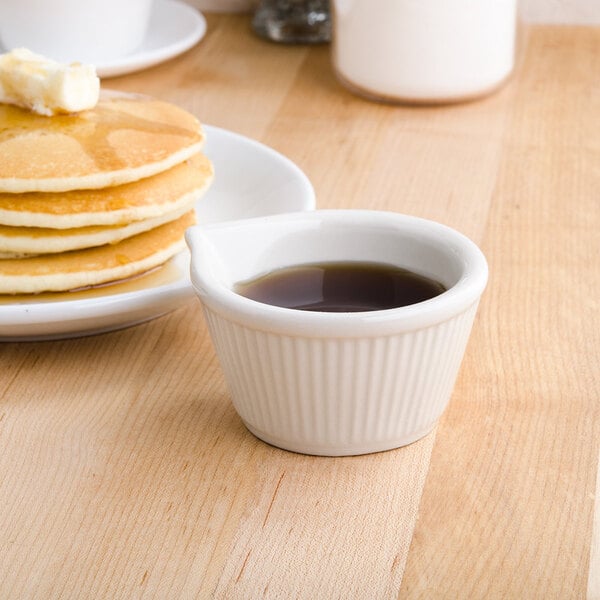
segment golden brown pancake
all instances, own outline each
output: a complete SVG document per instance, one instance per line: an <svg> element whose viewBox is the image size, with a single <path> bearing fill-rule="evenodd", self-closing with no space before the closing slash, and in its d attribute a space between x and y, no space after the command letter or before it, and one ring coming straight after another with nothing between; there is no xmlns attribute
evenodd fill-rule
<svg viewBox="0 0 600 600"><path fill-rule="evenodd" d="M0 260L0 293L7 294L36 293L46 291L65 291L120 280L146 271L163 263L186 246L182 236L187 228L195 223L195 213L190 211L178 219L115 244L63 253L25 258Z"/></svg>
<svg viewBox="0 0 600 600"><path fill-rule="evenodd" d="M50 254L116 243L127 238L149 230L176 219L192 209L195 203L193 198L190 203L170 213L153 218L136 221L122 225L94 226L69 229L57 229L30 227L14 227L0 225L0 258L12 258L43 254Z"/></svg>
<svg viewBox="0 0 600 600"><path fill-rule="evenodd" d="M45 193L33 192L17 194L0 193L0 224L16 227L33 227L70 229L95 225L119 225L138 220L153 218L172 212L197 200L208 189L213 178L213 169L209 160L202 154L197 154L186 161L162 173L132 183L96 190L77 190L60 193Z"/></svg>
<svg viewBox="0 0 600 600"><path fill-rule="evenodd" d="M95 189L122 184L150 176L170 168L197 153L203 145L204 137L200 124L194 116L175 105L142 96L109 93L103 95L95 108L80 113L48 117L35 114L28 110L0 103L0 191L18 193L33 191L56 192L78 189Z"/></svg>

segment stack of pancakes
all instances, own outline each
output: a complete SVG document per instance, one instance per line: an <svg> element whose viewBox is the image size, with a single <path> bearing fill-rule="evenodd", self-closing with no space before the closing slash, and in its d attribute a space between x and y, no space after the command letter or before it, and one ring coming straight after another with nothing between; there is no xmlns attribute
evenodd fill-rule
<svg viewBox="0 0 600 600"><path fill-rule="evenodd" d="M173 105L150 98L120 94L103 95L94 109L75 114L45 117L14 106L0 104L0 294L21 294L72 290L121 280L150 270L162 264L184 247L183 231L195 222L194 204L208 188L213 178L212 164L201 152L204 136L201 126L194 116Z"/></svg>

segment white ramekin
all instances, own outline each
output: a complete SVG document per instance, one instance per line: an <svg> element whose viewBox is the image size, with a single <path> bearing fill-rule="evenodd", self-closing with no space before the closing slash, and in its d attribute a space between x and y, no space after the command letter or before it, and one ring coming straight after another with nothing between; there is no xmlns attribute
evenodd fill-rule
<svg viewBox="0 0 600 600"><path fill-rule="evenodd" d="M186 237L191 250L191 280L203 306L208 326L238 414L252 434L273 445L301 453L333 456L363 454L395 448L415 441L431 431L448 403L463 356L479 300L487 281L487 262L476 245L460 233L438 223L396 213L354 210L320 210L312 212L292 213L189 229ZM335 313L299 311L262 304L234 293L234 284L289 265L331 261L363 261L387 263L407 268L440 281L449 289L438 297L410 306L373 312Z"/></svg>

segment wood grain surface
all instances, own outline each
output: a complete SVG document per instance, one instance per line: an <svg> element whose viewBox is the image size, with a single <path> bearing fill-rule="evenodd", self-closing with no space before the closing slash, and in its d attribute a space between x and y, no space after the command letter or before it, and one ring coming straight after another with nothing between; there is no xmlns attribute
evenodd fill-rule
<svg viewBox="0 0 600 600"><path fill-rule="evenodd" d="M313 181L319 207L359 207L394 210L439 220L471 236L489 257L490 277L451 403L435 432L409 447L369 456L331 459L297 455L270 447L248 433L234 411L197 301L150 323L113 333L68 341L0 344L0 599L111 598L324 599L600 599L600 266L600 28L536 27L527 31L514 77L500 92L480 101L440 108L397 107L370 103L350 94L334 80L327 47L290 47L262 42L251 34L248 16L209 16L207 37L189 53L153 69L104 82L105 87L151 94L187 107L206 123L232 129L275 147L300 165Z"/></svg>

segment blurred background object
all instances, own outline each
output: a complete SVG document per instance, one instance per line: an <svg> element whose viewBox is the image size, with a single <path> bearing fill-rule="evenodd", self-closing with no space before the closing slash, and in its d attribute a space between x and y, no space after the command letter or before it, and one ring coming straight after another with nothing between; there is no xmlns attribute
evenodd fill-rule
<svg viewBox="0 0 600 600"><path fill-rule="evenodd" d="M600 25L600 2L596 0L520 0L520 15L524 21L544 23L592 25Z"/></svg>
<svg viewBox="0 0 600 600"><path fill-rule="evenodd" d="M393 102L442 103L474 98L493 91L505 81L512 71L514 63L517 0L379 0L376 4L369 0L333 0L333 61L337 76L349 89L369 98Z"/></svg>
<svg viewBox="0 0 600 600"><path fill-rule="evenodd" d="M275 42L292 43L318 43L329 42L331 38L331 22L329 8L329 0L261 0L255 12L252 24L255 32L261 37Z"/></svg>
<svg viewBox="0 0 600 600"><path fill-rule="evenodd" d="M232 13L237 12L241 13L248 12L252 12L256 7L258 3L258 0L185 0L191 5L203 12L226 13Z"/></svg>
<svg viewBox="0 0 600 600"><path fill-rule="evenodd" d="M58 61L66 63L75 60L94 63L100 56L105 60L117 58L132 52L141 45L146 34L153 5L153 0L56 0L42 2L35 0L0 0L0 39L4 49L9 50L18 47L24 47Z"/></svg>

